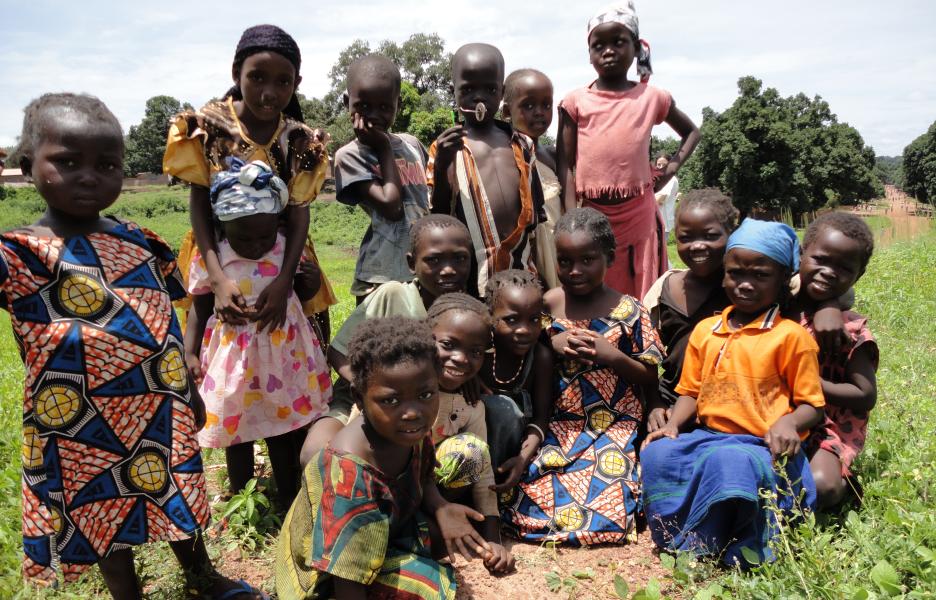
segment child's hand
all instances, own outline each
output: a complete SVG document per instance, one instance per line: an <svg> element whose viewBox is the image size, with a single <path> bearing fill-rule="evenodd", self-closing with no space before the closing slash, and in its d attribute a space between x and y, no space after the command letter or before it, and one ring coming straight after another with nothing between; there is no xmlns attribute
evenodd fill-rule
<svg viewBox="0 0 936 600"><path fill-rule="evenodd" d="M294 278L294 289L300 300L304 302L314 297L321 287L321 272L316 262L303 260L300 263Z"/></svg>
<svg viewBox="0 0 936 600"><path fill-rule="evenodd" d="M493 542L489 542L491 549L491 556L485 559L483 563L490 573L495 574L504 574L514 570L515 560L511 553L505 547L498 543Z"/></svg>
<svg viewBox="0 0 936 600"><path fill-rule="evenodd" d="M664 425L648 434L641 446L641 451L652 442L660 438L665 437L675 439L678 437L679 433L678 429L672 421L667 421Z"/></svg>
<svg viewBox="0 0 936 600"><path fill-rule="evenodd" d="M497 493L502 493L511 490L518 484L526 469L529 463L523 456L518 455L508 459L501 464L495 471L499 474L508 474L503 482L489 486L491 490Z"/></svg>
<svg viewBox="0 0 936 600"><path fill-rule="evenodd" d="M466 401L470 406L476 406L481 399L484 393L490 393L489 389L485 388L481 382L479 377L473 377L462 385L460 390Z"/></svg>
<svg viewBox="0 0 936 600"><path fill-rule="evenodd" d="M195 430L199 431L204 428L206 421L206 410L204 402L199 393L197 388L193 388L190 395L195 425Z"/></svg>
<svg viewBox="0 0 936 600"><path fill-rule="evenodd" d="M820 352L825 355L836 356L839 352L843 344L847 343L848 337L844 330L844 322L842 311L836 306L824 306L816 311L813 316L813 325L817 342L820 348Z"/></svg>
<svg viewBox="0 0 936 600"><path fill-rule="evenodd" d="M454 562L457 553L461 553L468 561L476 555L486 560L490 559L492 552L491 546L467 519L483 522L486 518L476 511L466 506L460 504L447 502L436 510L435 517L445 544L449 558Z"/></svg>
<svg viewBox="0 0 936 600"><path fill-rule="evenodd" d="M436 169L446 169L453 161L456 155L464 146L464 127L461 125L456 125L446 130L436 139L436 155L435 157Z"/></svg>
<svg viewBox="0 0 936 600"><path fill-rule="evenodd" d="M356 112L352 114L352 123L355 135L360 143L365 145L377 151L378 150L390 147L391 140L389 134L384 130L376 128L362 115Z"/></svg>
<svg viewBox="0 0 936 600"><path fill-rule="evenodd" d="M774 459L784 456L792 457L799 452L801 442L800 437L793 420L788 414L776 421L770 428L764 438L765 442L768 446Z"/></svg>
<svg viewBox="0 0 936 600"><path fill-rule="evenodd" d="M611 344L609 340L602 335L596 332L588 330L582 330L592 339L591 344L594 352L593 357L594 362L604 365L610 365L622 354L618 348Z"/></svg>
<svg viewBox="0 0 936 600"><path fill-rule="evenodd" d="M648 433L652 433L664 427L671 417L672 411L670 408L660 406L650 409L647 425Z"/></svg>
<svg viewBox="0 0 936 600"><path fill-rule="evenodd" d="M220 281L210 283L214 299L214 313L217 318L226 323L233 325L241 325L246 324L248 320L244 313L246 301L238 285L231 279L225 278Z"/></svg>
<svg viewBox="0 0 936 600"><path fill-rule="evenodd" d="M278 276L261 292L255 304L256 312L252 319L257 322L259 332L269 328L270 332L283 326L286 320L287 303L292 282L291 278L286 278Z"/></svg>
<svg viewBox="0 0 936 600"><path fill-rule="evenodd" d="M195 353L185 352L185 359L186 367L191 378L197 386L203 382L203 373L201 367L201 362L198 356Z"/></svg>

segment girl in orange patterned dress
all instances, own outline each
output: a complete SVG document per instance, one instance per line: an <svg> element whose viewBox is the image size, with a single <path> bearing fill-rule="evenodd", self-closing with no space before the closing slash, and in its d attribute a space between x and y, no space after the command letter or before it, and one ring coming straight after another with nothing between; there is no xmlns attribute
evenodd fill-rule
<svg viewBox="0 0 936 600"><path fill-rule="evenodd" d="M26 366L23 415L23 572L28 579L52 585L59 573L70 583L96 563L111 594L120 600L142 598L131 547L165 539L185 571L188 589L196 588L218 599L241 600L263 596L242 581L231 581L213 570L201 534L209 515L200 449L194 435L204 422L204 407L184 368L182 335L170 301L185 295L171 249L159 236L136 225L99 214L116 202L122 188L124 143L120 124L103 103L89 95L47 94L28 105L21 137L22 167L32 178L48 209L35 224L4 233L0 245L0 307L10 312L12 326Z"/></svg>

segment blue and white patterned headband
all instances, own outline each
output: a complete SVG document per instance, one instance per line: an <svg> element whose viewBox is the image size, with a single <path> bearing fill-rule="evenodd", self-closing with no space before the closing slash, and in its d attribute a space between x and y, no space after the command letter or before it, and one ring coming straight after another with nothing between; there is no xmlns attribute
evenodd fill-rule
<svg viewBox="0 0 936 600"><path fill-rule="evenodd" d="M287 206L289 195L287 185L282 179L275 175L268 165L261 161L254 161L248 164L235 157L228 157L229 170L216 173L210 189L210 197L213 211L219 220L223 222L257 214L279 214Z"/></svg>

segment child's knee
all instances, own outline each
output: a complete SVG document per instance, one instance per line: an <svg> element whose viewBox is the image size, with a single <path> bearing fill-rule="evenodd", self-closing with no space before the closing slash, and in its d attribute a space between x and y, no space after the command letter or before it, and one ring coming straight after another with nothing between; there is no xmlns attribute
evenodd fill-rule
<svg viewBox="0 0 936 600"><path fill-rule="evenodd" d="M840 468L837 470L831 470L826 464L813 469L813 477L820 506L825 506L836 504L844 496L846 489L846 483L844 479L841 475Z"/></svg>

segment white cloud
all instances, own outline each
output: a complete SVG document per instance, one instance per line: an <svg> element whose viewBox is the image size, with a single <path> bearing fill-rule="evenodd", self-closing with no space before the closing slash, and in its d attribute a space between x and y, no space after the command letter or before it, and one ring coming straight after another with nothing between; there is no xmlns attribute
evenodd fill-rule
<svg viewBox="0 0 936 600"><path fill-rule="evenodd" d="M87 91L103 98L126 127L140 121L146 98L165 93L196 105L223 92L229 84L230 61L241 30L257 22L275 22L295 36L303 52L302 94L316 96L328 90L327 72L341 49L359 37L375 43L388 38L401 41L414 32L438 32L451 50L468 41L488 41L501 47L509 69L531 66L543 70L553 79L558 97L594 79L585 48L585 20L608 0L579 3L551 0L536 3L408 0L354 1L339 3L278 2L264 15L256 3L232 0L223 4L174 0L145 4L92 0L69 4L36 0L6 12L0 26L0 82L0 144L9 145L19 132L23 105L45 91ZM854 125L878 153L897 154L936 118L936 39L930 31L936 11L929 1L899 0L888 3L794 0L779 4L717 0L707 2L638 0L642 36L652 43L655 73L653 83L671 91L679 106L698 122L704 105L720 111L734 101L738 77L753 74L784 94L822 95L840 119Z"/></svg>

